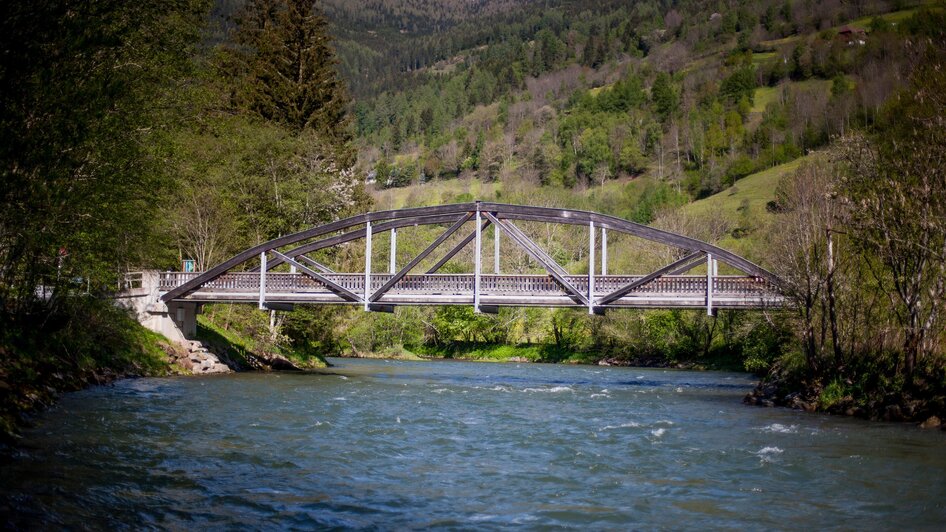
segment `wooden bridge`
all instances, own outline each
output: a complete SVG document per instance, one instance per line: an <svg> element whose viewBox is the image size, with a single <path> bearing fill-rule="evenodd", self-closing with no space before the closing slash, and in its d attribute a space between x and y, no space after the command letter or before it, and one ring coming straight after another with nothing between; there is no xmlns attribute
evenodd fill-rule
<svg viewBox="0 0 946 532"><path fill-rule="evenodd" d="M775 275L733 253L698 240L617 218L592 212L480 202L430 207L374 212L351 217L260 244L202 273L161 272L157 280L159 297L168 307L214 302L254 303L261 308L290 309L296 304L358 304L366 310L391 311L398 305L472 305L477 312L497 312L501 306L580 307L599 314L610 308L705 308L711 313L718 308L755 309L782 305ZM530 222L586 226L588 238L587 273L572 275L516 224ZM673 247L676 259L655 271L616 275L608 273L608 230ZM308 255L355 241L363 241L364 271L356 273L339 273ZM405 263L397 254L397 230L402 228L439 225L448 226L432 243ZM543 275L510 275L502 272L500 238L507 238L545 271ZM380 233L388 233L388 272L378 273L372 265L372 240ZM445 274L438 271L472 243L472 273ZM483 273L483 231L493 225L493 273ZM419 265L440 249L440 258L422 273L415 272ZM473 229L448 248L446 242L470 223ZM719 262L727 265L739 275L718 275ZM687 276L687 272L704 266L706 272Z"/></svg>

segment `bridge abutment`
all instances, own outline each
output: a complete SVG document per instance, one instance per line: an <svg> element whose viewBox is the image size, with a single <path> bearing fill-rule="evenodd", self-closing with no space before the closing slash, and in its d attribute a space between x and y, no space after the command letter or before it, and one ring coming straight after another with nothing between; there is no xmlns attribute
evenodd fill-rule
<svg viewBox="0 0 946 532"><path fill-rule="evenodd" d="M199 312L199 306L197 303L183 302L171 302L166 304L167 312L158 314L160 321L160 327L166 330L170 327L174 329L172 334L180 334L181 340L196 339L197 331L197 324L196 317Z"/></svg>
<svg viewBox="0 0 946 532"><path fill-rule="evenodd" d="M139 322L148 329L163 335L173 341L180 343L196 338L197 330L197 323L196 316L200 313L199 303L193 302L172 301L165 303L160 299L160 271L146 271L140 273L140 282L136 277L133 284L115 298L119 305L132 311Z"/></svg>

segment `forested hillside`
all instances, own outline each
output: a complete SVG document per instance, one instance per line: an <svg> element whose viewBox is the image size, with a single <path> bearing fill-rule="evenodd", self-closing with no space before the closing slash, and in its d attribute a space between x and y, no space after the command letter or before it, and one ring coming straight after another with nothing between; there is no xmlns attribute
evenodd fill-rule
<svg viewBox="0 0 946 532"><path fill-rule="evenodd" d="M685 4L664 13L644 2L627 8L574 11L575 7L547 9L529 24L500 25L502 36L465 51L432 68L405 75L417 85L406 91L391 91L357 102L355 109L362 173L376 172L380 186L398 186L461 175L488 181L523 179L537 184L569 187L599 185L612 179L645 174L682 187L693 197L707 196L754 172L795 159L850 128L871 124L881 104L904 82L912 68L913 52L904 36L922 34L927 18L882 2L854 4L828 2L793 11L791 2L737 4L722 12L697 4Z"/></svg>
<svg viewBox="0 0 946 532"><path fill-rule="evenodd" d="M392 85L347 74L358 95L354 103L359 175L366 177L379 208L392 208L479 199L586 208L668 228L734 249L780 273L800 310L798 315L752 316L723 313L717 318L678 312L613 313L598 319L561 311L504 311L497 320L458 310L405 311L394 318L351 316L344 329L355 352L401 348L482 356L492 352L475 346L515 344L529 357L552 361L584 352L594 360L739 360L745 368L765 373L774 363L779 376L761 400L884 416L886 406L922 417L917 404L888 395L917 381L917 360L924 359L923 382L942 380L942 291L933 274L944 262L923 251L922 234L939 242L932 190L941 189L937 160L924 160L929 184L901 183L890 189L916 202L899 204L902 213L931 208L923 227L899 228L913 236L892 237L891 228L873 226L856 216L859 206L880 199L866 182L903 179L885 172L907 165L918 171L921 162L878 161L899 116L910 116L933 90L943 39L944 6L935 3L867 2L635 3L631 5L571 2L523 6L516 12L441 31L471 40L442 38L441 55L410 62ZM580 235L557 235L546 240L554 255L578 272L583 268ZM658 264L654 252L631 248L623 263L632 269ZM884 238L913 238L913 246L889 250L882 261ZM941 145L941 139L925 138L904 159ZM897 263L896 254L914 257L913 270ZM907 290L901 281L907 270L918 276ZM358 56L339 43L343 63ZM838 202L811 203L821 194Z"/></svg>

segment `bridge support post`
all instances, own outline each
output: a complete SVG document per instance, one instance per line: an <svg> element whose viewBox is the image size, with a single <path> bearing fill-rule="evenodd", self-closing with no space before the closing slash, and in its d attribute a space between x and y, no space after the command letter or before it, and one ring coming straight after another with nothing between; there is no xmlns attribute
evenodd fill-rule
<svg viewBox="0 0 946 532"><path fill-rule="evenodd" d="M607 273L608 251L607 232L607 228L601 227L601 275L606 277Z"/></svg>
<svg viewBox="0 0 946 532"><path fill-rule="evenodd" d="M595 246L595 236L596 230L593 221L589 221L589 261L588 284L588 291L587 295L588 303L588 310L589 314L594 314L594 305L595 275Z"/></svg>
<svg viewBox="0 0 946 532"><path fill-rule="evenodd" d="M369 220L366 224L366 236L365 259L365 268L364 291L363 297L364 303L364 310L369 312L369 297L371 293L371 269L372 247L372 236L371 223Z"/></svg>
<svg viewBox="0 0 946 532"><path fill-rule="evenodd" d="M393 274L397 273L396 262L397 234L397 228L392 228L390 232L390 250L389 269L389 273L393 275Z"/></svg>
<svg viewBox="0 0 946 532"><path fill-rule="evenodd" d="M116 304L133 312L137 320L146 328L154 332L161 334L172 341L180 343L196 337L197 327L196 316L200 310L200 304L195 302L173 301L167 303L161 302L160 271L143 271L141 275L141 287L130 289L118 295L115 300Z"/></svg>
<svg viewBox="0 0 946 532"><path fill-rule="evenodd" d="M500 229L498 226L494 226L494 273L498 275L500 272Z"/></svg>
<svg viewBox="0 0 946 532"><path fill-rule="evenodd" d="M167 304L168 313L166 318L161 320L159 333L163 334L170 339L179 342L183 342L184 340L196 338L197 330L196 316L198 313L198 304L189 302L178 302L174 301Z"/></svg>
<svg viewBox="0 0 946 532"><path fill-rule="evenodd" d="M706 300L707 315L712 316L714 311L713 308L713 291L714 267L715 260L712 257L711 253L706 253L707 261L707 277Z"/></svg>
<svg viewBox="0 0 946 532"><path fill-rule="evenodd" d="M476 202L476 214L475 221L476 225L475 232L474 270L474 313L480 313L480 292L481 270L481 247L482 242L481 219L481 215L479 207L479 202Z"/></svg>
<svg viewBox="0 0 946 532"><path fill-rule="evenodd" d="M265 251L260 254L260 269L259 292L259 309L264 310L265 308L266 277L267 267L267 256Z"/></svg>

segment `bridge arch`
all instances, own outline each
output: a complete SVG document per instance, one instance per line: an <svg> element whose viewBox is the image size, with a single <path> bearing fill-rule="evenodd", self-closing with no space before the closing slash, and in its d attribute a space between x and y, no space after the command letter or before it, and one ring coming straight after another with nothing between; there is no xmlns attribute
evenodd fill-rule
<svg viewBox="0 0 946 532"><path fill-rule="evenodd" d="M276 266L289 263L295 273L331 291L337 299L322 302L363 304L367 310L389 310L393 304L424 304L422 300L392 299L391 289L416 276L409 275L413 269L467 223L474 223L474 230L446 253L440 261L424 275L432 277L443 264L466 246L475 241L476 260L471 301L477 310L506 304L516 306L516 300L496 297L484 303L480 298L482 276L479 257L482 230L492 224L546 270L548 283L555 283L564 296L554 301L572 301L575 306L585 306L592 312L615 306L633 306L632 295L652 285L673 279L684 280L682 274L705 262L708 266L706 279L702 281L705 288L707 309L712 311L714 290L721 281L714 281L716 260L746 274L730 284L751 298L751 303L737 306L756 306L781 301L778 291L779 280L774 274L734 253L702 241L608 215L588 211L484 202L465 203L364 213L271 240L245 250L204 272L188 276L181 275L164 284L161 299L166 302L194 299L196 295L239 266L259 260L259 266L247 268L259 274L259 302L262 307L267 301L266 275ZM588 226L590 230L590 255L594 255L596 230L614 231L682 250L683 257L647 275L623 276L600 276L596 286L593 260L586 280L569 274L515 224L521 221ZM366 271L343 279L306 254L344 243L363 239L370 252L372 235L405 227L453 224L429 246L397 272L386 276L371 273L369 252ZM460 304L461 298L431 300L430 304ZM362 285L352 286L352 276L365 275ZM694 307L695 298L680 299L681 306ZM531 302L523 300L522 304L546 305L541 298ZM725 306L724 299L717 299L718 306ZM600 287L607 285L607 290L600 294Z"/></svg>

